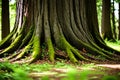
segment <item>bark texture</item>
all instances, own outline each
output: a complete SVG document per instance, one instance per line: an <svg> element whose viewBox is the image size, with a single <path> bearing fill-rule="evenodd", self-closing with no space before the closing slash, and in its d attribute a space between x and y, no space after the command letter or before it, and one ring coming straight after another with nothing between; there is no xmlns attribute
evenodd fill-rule
<svg viewBox="0 0 120 80"><path fill-rule="evenodd" d="M104 39L106 39L107 37L108 40L113 39L112 31L111 27L110 14L111 10L110 9L111 4L111 0L102 0L102 23L101 30L103 38Z"/></svg>
<svg viewBox="0 0 120 80"><path fill-rule="evenodd" d="M3 39L10 33L10 29L9 16L9 0L2 0L2 39Z"/></svg>
<svg viewBox="0 0 120 80"><path fill-rule="evenodd" d="M43 58L43 56L48 55L50 61L54 62L57 56L57 54L59 54L63 51L64 51L64 55L67 55L70 60L75 63L79 61L80 60L89 61L93 61L90 59L95 59L91 57L93 56L89 56L86 54L97 55L101 55L107 59L114 60L119 60L116 58L114 59L115 55L111 53L116 52L116 51L112 49L107 46L106 45L102 39L99 34L97 18L96 5L96 0L18 0L17 5L17 14L16 19L15 26L13 30L4 40L0 42L0 48L3 49L0 53L1 58L5 60L16 61L22 58L26 59L22 62L32 62ZM6 54L6 58L2 56ZM3 46L7 44L10 44L6 46ZM45 53L45 50L47 50L47 53ZM106 50L110 50L112 52L110 52ZM23 56L27 55L27 58ZM58 49L59 50L61 51L58 53ZM15 52L16 50L16 53L12 53Z"/></svg>
<svg viewBox="0 0 120 80"><path fill-rule="evenodd" d="M119 24L118 28L119 32L118 38L120 41L120 2L119 5Z"/></svg>

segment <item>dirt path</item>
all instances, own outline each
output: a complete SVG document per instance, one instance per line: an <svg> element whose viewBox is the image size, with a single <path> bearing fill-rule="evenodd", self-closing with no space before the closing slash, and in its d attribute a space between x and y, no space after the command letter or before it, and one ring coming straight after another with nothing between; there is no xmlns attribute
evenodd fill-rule
<svg viewBox="0 0 120 80"><path fill-rule="evenodd" d="M120 64L100 64L96 66L100 66L110 68L116 69L120 69Z"/></svg>

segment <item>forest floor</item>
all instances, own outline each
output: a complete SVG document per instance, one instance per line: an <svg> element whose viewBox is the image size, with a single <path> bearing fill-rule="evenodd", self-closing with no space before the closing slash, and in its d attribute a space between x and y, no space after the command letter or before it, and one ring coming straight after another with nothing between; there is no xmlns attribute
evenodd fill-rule
<svg viewBox="0 0 120 80"><path fill-rule="evenodd" d="M82 70L85 70L80 67L75 68L77 69L77 73L76 71L74 75L74 72L67 72L70 70L66 68L54 68L48 71L38 72L33 72L29 73L29 76L35 80L42 80L44 77L44 79L49 80L71 80L72 77L72 80L120 80L120 65L115 65L115 66L119 66L119 68L117 67L115 68L114 65L110 65L108 64L106 65L102 64L102 66L106 67L105 69L107 70L100 70L103 72L98 71L100 72L97 72L96 71L94 68L92 68L87 71L86 69L86 72ZM80 76L79 72L80 74L80 71L82 75ZM91 71L92 73L90 74L89 72ZM49 78L49 79L45 79L47 78ZM99 66L98 64L97 66ZM94 73L95 71L96 73Z"/></svg>
<svg viewBox="0 0 120 80"><path fill-rule="evenodd" d="M13 79L9 79L10 76L11 76L16 79L14 79L15 80L120 80L120 66L119 62L105 61L97 63L93 63L81 61L78 62L80 63L74 64L72 63L68 60L58 60L54 63L53 63L48 60L44 60L46 59L42 60L38 60L37 62L30 64L24 64L8 63L10 62L4 63L0 63L0 80L13 80ZM2 79L1 77L5 78L1 75L5 75L3 76L8 77L8 79ZM11 71L12 68L13 72L11 73L9 73L9 70ZM8 73L6 73L6 70L8 70ZM4 72L6 74L3 74L3 70ZM9 75L7 74L11 74Z"/></svg>
<svg viewBox="0 0 120 80"><path fill-rule="evenodd" d="M45 71L47 70L44 71L44 70L40 72L31 72L29 73L29 77L30 77L35 80L120 80L120 64L113 64L107 63L109 64L105 63L101 64L87 63L82 62L82 63L81 67L80 65L74 65L73 63L72 67L62 67L58 68L54 67L49 69L50 70ZM38 62L34 64L38 64L40 63ZM42 63L39 64L42 65L44 63L40 64ZM68 64L67 62L66 64Z"/></svg>

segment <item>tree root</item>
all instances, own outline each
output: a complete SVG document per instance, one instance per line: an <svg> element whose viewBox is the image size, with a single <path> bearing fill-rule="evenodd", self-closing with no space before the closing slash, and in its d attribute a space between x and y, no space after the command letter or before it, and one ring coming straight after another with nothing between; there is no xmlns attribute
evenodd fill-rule
<svg viewBox="0 0 120 80"><path fill-rule="evenodd" d="M26 46L24 47L26 48L22 49L22 52L18 53L18 55L14 58L13 58L9 61L11 62L21 59L26 53L27 52L30 50L32 43L30 43Z"/></svg>
<svg viewBox="0 0 120 80"><path fill-rule="evenodd" d="M12 42L10 46L3 50L0 54L0 55L4 53L8 53L13 51L17 49L19 46L21 42L22 38L22 34L18 35L18 37L13 41L15 42Z"/></svg>
<svg viewBox="0 0 120 80"><path fill-rule="evenodd" d="M48 47L48 52L50 61L54 62L54 57L55 53L52 43L51 39L48 39L47 43Z"/></svg>
<svg viewBox="0 0 120 80"><path fill-rule="evenodd" d="M79 61L75 58L75 55L79 57L79 59L87 61L89 61L89 60L82 56L78 51L78 50L71 46L64 37L65 36L61 36L60 39L60 43L57 44L61 44L59 46L60 48L65 50L69 57L71 61L75 63Z"/></svg>
<svg viewBox="0 0 120 80"><path fill-rule="evenodd" d="M30 39L31 41L31 38L34 32L34 27L32 25L29 31L25 37L22 41L22 43L19 47L19 49L22 48L26 43L27 45Z"/></svg>
<svg viewBox="0 0 120 80"><path fill-rule="evenodd" d="M34 38L33 45L33 54L32 52L30 63L38 59L40 56L41 49L40 44L40 37L39 36L35 36Z"/></svg>
<svg viewBox="0 0 120 80"><path fill-rule="evenodd" d="M13 36L14 32L12 32L0 42L0 49L4 48L5 47L10 46L8 45L11 41L11 37Z"/></svg>

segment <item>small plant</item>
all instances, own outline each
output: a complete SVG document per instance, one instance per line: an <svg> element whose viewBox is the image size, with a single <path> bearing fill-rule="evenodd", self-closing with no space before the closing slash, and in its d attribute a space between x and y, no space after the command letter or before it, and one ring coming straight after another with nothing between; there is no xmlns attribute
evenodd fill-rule
<svg viewBox="0 0 120 80"><path fill-rule="evenodd" d="M3 63L0 63L0 80L33 80L26 75L28 75L25 71L20 68L17 68L18 65L16 64L11 64L7 62Z"/></svg>
<svg viewBox="0 0 120 80"><path fill-rule="evenodd" d="M15 69L14 71L15 72L11 74L14 80L32 80L32 79L28 77L28 73L27 73L23 70L19 69Z"/></svg>
<svg viewBox="0 0 120 80"><path fill-rule="evenodd" d="M117 77L113 76L105 76L101 79L104 80L118 80Z"/></svg>

